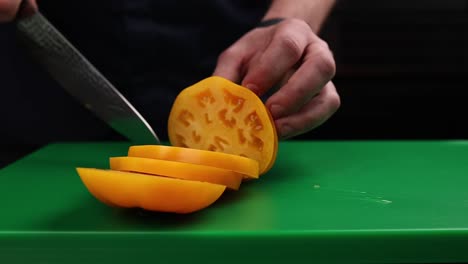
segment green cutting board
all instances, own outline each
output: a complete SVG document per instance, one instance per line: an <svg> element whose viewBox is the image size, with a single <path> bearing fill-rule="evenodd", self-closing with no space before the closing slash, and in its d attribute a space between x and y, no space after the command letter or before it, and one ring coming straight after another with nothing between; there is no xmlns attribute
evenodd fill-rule
<svg viewBox="0 0 468 264"><path fill-rule="evenodd" d="M245 183L238 192L230 191L209 208L190 215L177 215L111 208L99 202L89 194L75 171L76 166L108 168L108 156L126 155L128 143L68 143L48 145L0 171L0 263L260 263L444 263L468 261L468 141L365 141L311 142L282 142L279 147L278 159L273 169L259 180Z"/></svg>

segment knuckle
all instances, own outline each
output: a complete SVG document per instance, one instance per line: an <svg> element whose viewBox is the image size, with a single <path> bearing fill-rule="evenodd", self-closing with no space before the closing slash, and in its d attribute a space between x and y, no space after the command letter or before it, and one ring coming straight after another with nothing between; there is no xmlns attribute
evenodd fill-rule
<svg viewBox="0 0 468 264"><path fill-rule="evenodd" d="M320 38L318 40L318 45L322 47L322 48L326 50L330 50L329 45L327 42Z"/></svg>
<svg viewBox="0 0 468 264"><path fill-rule="evenodd" d="M317 62L317 68L320 74L327 77L331 79L335 76L336 72L336 64L334 59L328 47L323 47L325 46L320 45L315 53L315 58Z"/></svg>
<svg viewBox="0 0 468 264"><path fill-rule="evenodd" d="M284 51L290 56L296 60L299 60L302 56L309 40L309 36L313 33L312 32L307 23L301 20L297 19L288 19L278 30L275 37L278 39L279 44Z"/></svg>
<svg viewBox="0 0 468 264"><path fill-rule="evenodd" d="M296 61L297 61L302 57L303 51L303 45L297 36L293 35L292 35L288 33L287 36L285 33L280 39L280 44L283 51L290 57Z"/></svg>
<svg viewBox="0 0 468 264"><path fill-rule="evenodd" d="M338 93L331 93L329 97L329 102L330 112L333 113L337 111L341 106L341 99Z"/></svg>

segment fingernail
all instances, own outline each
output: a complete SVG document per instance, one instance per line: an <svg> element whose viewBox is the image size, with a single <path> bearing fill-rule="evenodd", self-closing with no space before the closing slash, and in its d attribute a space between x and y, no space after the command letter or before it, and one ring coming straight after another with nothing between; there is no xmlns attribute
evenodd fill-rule
<svg viewBox="0 0 468 264"><path fill-rule="evenodd" d="M283 115L284 109L281 105L275 104L270 107L270 111L273 117L274 118L276 119L281 117Z"/></svg>
<svg viewBox="0 0 468 264"><path fill-rule="evenodd" d="M292 127L288 126L289 125L285 125L281 127L280 134L282 138L287 138L291 136L293 132L293 131Z"/></svg>

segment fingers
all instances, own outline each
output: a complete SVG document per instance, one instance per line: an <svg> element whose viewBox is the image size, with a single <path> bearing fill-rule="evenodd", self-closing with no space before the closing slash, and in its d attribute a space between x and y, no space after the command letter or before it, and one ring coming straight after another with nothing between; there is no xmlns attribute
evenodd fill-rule
<svg viewBox="0 0 468 264"><path fill-rule="evenodd" d="M215 69L213 75L222 77L232 81L236 83L240 83L242 78L245 73L245 69L246 61L251 55L252 51L242 44L242 41L237 42L223 52L218 58L217 64Z"/></svg>
<svg viewBox="0 0 468 264"><path fill-rule="evenodd" d="M340 98L333 83L329 81L319 94L302 107L299 111L289 116L275 120L275 124L278 130L279 137L282 139L290 138L314 129L322 124L330 118L339 108L341 104Z"/></svg>
<svg viewBox="0 0 468 264"><path fill-rule="evenodd" d="M0 23L7 22L14 20L17 15L19 8L21 4L21 0L0 0ZM25 0L27 5L25 6L24 10L27 12L33 12L37 10L37 5L36 0Z"/></svg>
<svg viewBox="0 0 468 264"><path fill-rule="evenodd" d="M21 1L19 0L0 0L0 22L7 22L13 20L18 10Z"/></svg>
<svg viewBox="0 0 468 264"><path fill-rule="evenodd" d="M318 40L308 45L305 51L304 59L301 65L282 88L270 97L266 103L270 110L274 119L278 119L287 116L296 112L303 107L303 105L310 101L312 97L316 96L321 90L333 77L335 73L335 64L333 56L326 43L321 40Z"/></svg>
<svg viewBox="0 0 468 264"><path fill-rule="evenodd" d="M311 39L310 28L305 22L291 19L283 22L277 26L266 49L254 60L250 60L246 75L242 81L242 85L249 88L259 95L263 94L282 79L285 73L301 60L304 51Z"/></svg>
<svg viewBox="0 0 468 264"><path fill-rule="evenodd" d="M268 99L266 103L275 121L280 138L289 138L313 129L329 119L340 106L340 98L331 80L335 74L335 62L331 51L326 43L313 33L308 25L304 21L289 19L272 27L257 29L252 30L235 43L220 56L214 74L224 77L251 89L260 96L264 95L267 90L272 89L273 93ZM271 88L279 88L276 92Z"/></svg>

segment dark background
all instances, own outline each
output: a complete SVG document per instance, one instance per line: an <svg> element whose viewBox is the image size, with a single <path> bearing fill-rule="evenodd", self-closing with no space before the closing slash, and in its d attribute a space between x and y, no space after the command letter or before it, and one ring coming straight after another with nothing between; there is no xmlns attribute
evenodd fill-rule
<svg viewBox="0 0 468 264"><path fill-rule="evenodd" d="M300 138L341 139L464 139L468 137L468 95L467 76L468 26L467 0L396 0L390 1L350 0L340 2L332 14L325 29L324 38L328 40L335 54L337 65L336 85L342 98L342 106L333 118L322 127Z"/></svg>
<svg viewBox="0 0 468 264"><path fill-rule="evenodd" d="M332 119L317 129L295 139L333 140L340 139L466 139L468 135L468 121L467 62L467 21L468 17L466 0L402 0L384 1L362 0L349 0L338 2L322 32L322 37L328 41L334 53L337 64L337 73L334 81L342 99L342 106ZM1 148L0 167L41 146L33 142L9 142L7 138L14 138L15 131L10 124L21 122L23 116L3 104L0 108L7 121L2 124L0 134L4 139ZM5 60L0 57L1 89L12 89L13 84L21 83L21 65L11 59ZM41 116L31 121L38 130L47 131L47 127L41 127ZM60 122L60 109L48 116ZM34 108L25 102L14 102L25 107L32 107L27 111L34 112ZM0 36L2 48L9 45L4 37ZM78 123L68 129L82 129ZM38 73L33 78L47 78ZM6 51L2 50L2 57L8 58ZM17 93L24 93L20 88L14 88ZM2 74L12 69L14 74ZM35 133L33 128L29 133ZM39 89L35 93L42 93Z"/></svg>

